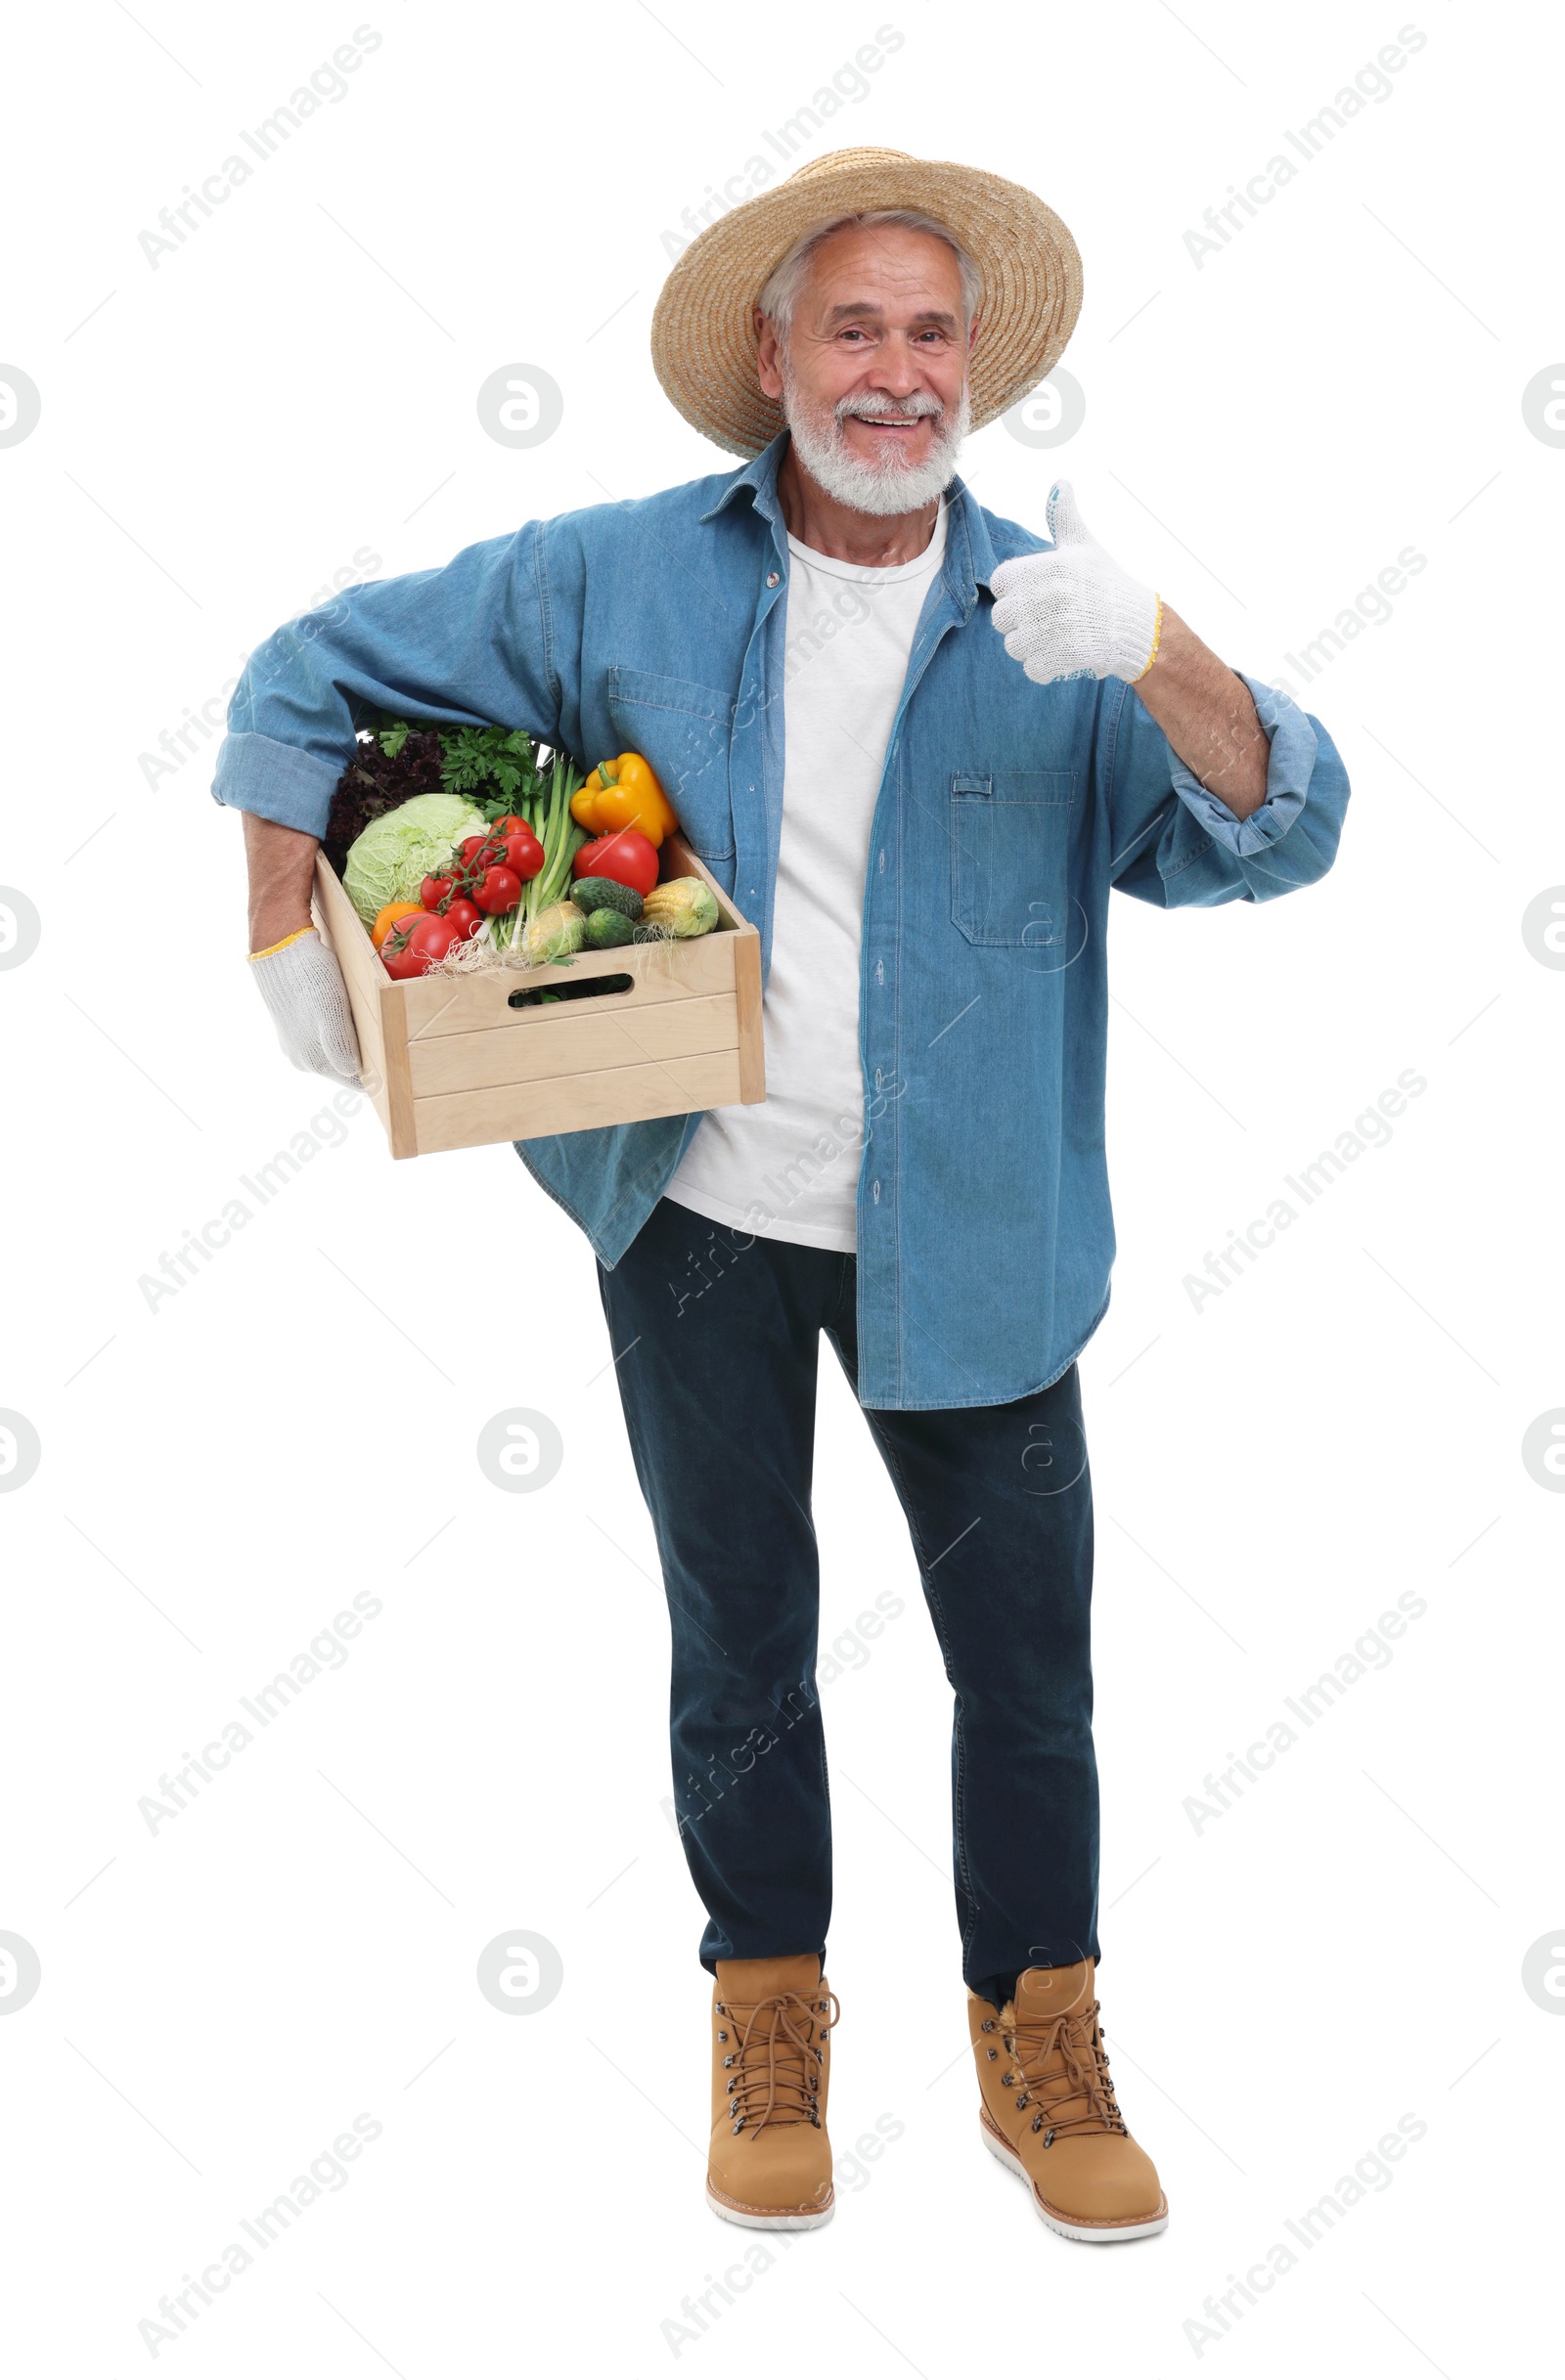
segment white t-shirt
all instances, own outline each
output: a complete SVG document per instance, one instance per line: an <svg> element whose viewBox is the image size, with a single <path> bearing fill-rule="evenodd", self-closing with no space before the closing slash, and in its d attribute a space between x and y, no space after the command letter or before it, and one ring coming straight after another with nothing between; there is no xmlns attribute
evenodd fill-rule
<svg viewBox="0 0 1565 2380"><path fill-rule="evenodd" d="M875 801L917 624L946 543L946 505L942 498L930 546L913 562L888 568L858 567L818 553L791 537L785 633L783 798L771 961L763 1005L767 1096L763 1102L712 1110L703 1118L665 1195L705 1217L748 1233L852 1254L856 1249L856 1194L864 1128L864 1097L859 1046L860 944L864 892Z"/></svg>

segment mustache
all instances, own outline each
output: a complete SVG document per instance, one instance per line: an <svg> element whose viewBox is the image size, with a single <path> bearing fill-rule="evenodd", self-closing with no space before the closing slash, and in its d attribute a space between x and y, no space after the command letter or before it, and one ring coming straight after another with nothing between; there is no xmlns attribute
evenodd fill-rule
<svg viewBox="0 0 1565 2380"><path fill-rule="evenodd" d="M905 420L943 416L946 409L940 400L928 391L917 391L905 400L895 400L882 392L870 392L862 396L840 399L832 411L838 426L851 418Z"/></svg>

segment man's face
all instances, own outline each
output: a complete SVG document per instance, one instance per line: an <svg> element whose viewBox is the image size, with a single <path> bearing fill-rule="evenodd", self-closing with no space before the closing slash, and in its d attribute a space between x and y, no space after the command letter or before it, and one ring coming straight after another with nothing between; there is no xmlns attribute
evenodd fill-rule
<svg viewBox="0 0 1565 2380"><path fill-rule="evenodd" d="M847 227L829 237L816 251L795 307L785 352L765 318L758 316L760 383L765 393L781 400L804 465L840 500L879 514L914 509L933 501L951 477L964 426L969 335L963 324L961 277L956 257L944 240L900 226Z"/></svg>

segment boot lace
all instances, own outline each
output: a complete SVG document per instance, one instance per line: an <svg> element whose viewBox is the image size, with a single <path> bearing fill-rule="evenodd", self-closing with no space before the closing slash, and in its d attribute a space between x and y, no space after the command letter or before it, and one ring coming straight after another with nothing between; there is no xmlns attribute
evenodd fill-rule
<svg viewBox="0 0 1565 2380"><path fill-rule="evenodd" d="M762 1999L742 2014L720 2003L715 2012L729 2021L718 2037L732 2044L722 2065L728 2070L731 2131L759 2133L765 2126L808 2123L820 2129L819 2098L826 2041L841 2012L834 1993L816 1999L791 1990Z"/></svg>
<svg viewBox="0 0 1565 2380"><path fill-rule="evenodd" d="M1089 2007L1046 2018L1020 2019L1010 2006L1001 2027L1004 2044L1013 2062L1001 2081L1017 2090L1016 2108L1034 2107L1031 2131L1045 2133L1045 2147L1060 2137L1083 2134L1129 2134L1118 2107L1099 2023L1099 2004L1095 2000Z"/></svg>

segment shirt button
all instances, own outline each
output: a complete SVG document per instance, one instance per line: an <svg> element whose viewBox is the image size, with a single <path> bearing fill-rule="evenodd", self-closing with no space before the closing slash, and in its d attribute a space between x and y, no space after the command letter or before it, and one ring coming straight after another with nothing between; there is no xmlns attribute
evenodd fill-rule
<svg viewBox="0 0 1565 2380"><path fill-rule="evenodd" d="M767 575L766 584L768 588L776 587L780 582L780 574L774 570Z"/></svg>
<svg viewBox="0 0 1565 2380"><path fill-rule="evenodd" d="M883 873L886 865L886 854L883 847L879 855L878 865L879 872Z"/></svg>
<svg viewBox="0 0 1565 2380"><path fill-rule="evenodd" d="M872 1197L874 1202L879 1203L881 1191L881 1186L879 1182L875 1181L872 1186Z"/></svg>
<svg viewBox="0 0 1565 2380"><path fill-rule="evenodd" d="M877 984L883 986L884 978L884 970L883 961L877 961L876 966L876 978Z"/></svg>

